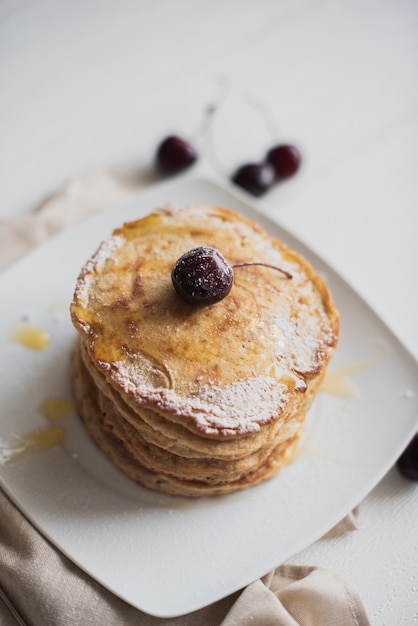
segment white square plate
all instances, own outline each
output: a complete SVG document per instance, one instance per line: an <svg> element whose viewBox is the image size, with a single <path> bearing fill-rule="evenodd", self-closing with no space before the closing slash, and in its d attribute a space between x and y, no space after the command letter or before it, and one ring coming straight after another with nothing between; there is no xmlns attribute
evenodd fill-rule
<svg viewBox="0 0 418 626"><path fill-rule="evenodd" d="M14 462L0 465L0 484L31 522L62 552L104 586L139 609L162 618L188 613L215 601L252 582L319 538L365 497L395 461L417 428L418 364L370 308L335 272L291 235L230 192L209 181L198 179L182 179L163 183L137 195L125 205L87 221L57 237L23 259L0 277L2 312L0 323L0 438L3 448L16 442L15 436L22 436L49 423L37 410L45 398L70 397L69 360L75 334L67 310L80 268L105 236L123 221L134 219L167 202L221 204L239 211L262 224L268 231L305 255L326 278L342 316L342 336L331 369L350 375L358 393L347 397L321 392L316 400L302 451L277 477L260 486L224 497L190 500L160 495L137 486L113 467L86 435L75 414L60 422L68 433L64 445L27 455ZM48 331L53 339L47 350L35 352L11 340L11 331L26 314L31 323Z"/></svg>

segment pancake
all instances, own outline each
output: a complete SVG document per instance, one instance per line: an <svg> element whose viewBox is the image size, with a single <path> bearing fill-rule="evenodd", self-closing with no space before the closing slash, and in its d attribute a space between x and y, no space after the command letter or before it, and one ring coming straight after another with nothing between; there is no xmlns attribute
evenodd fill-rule
<svg viewBox="0 0 418 626"><path fill-rule="evenodd" d="M253 485L266 479L265 474L267 468L275 474L293 448L291 444L297 441L299 435L287 433L283 442L275 446L273 450L265 448L253 455L242 459L223 461L213 457L199 458L183 457L149 444L142 438L140 431L131 426L129 422L122 420L107 397L97 388L85 368L80 357L80 351L76 350L73 355L72 372L77 408L87 429L96 443L118 468L142 485L161 490L176 495L188 496L219 495L241 487ZM264 474L259 469L265 465Z"/></svg>
<svg viewBox="0 0 418 626"><path fill-rule="evenodd" d="M72 372L75 401L86 429L101 448L123 472L144 486L175 495L216 495L255 485L273 476L288 459L304 425L306 415L339 340L339 316L327 285L304 258L265 232L259 225L229 209L204 205L192 207L168 206L154 211L145 218L124 224L102 243L79 273L71 306L71 317L79 336L73 357ZM259 262L287 271L291 278L269 267L257 265L234 268L234 283L229 294L215 305L199 306L184 301L173 288L171 270L181 254L200 245L218 249L231 265Z"/></svg>

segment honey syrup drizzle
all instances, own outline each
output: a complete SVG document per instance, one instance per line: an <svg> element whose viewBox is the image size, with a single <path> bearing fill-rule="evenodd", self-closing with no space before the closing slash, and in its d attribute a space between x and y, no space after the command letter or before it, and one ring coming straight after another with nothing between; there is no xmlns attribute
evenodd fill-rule
<svg viewBox="0 0 418 626"><path fill-rule="evenodd" d="M343 397L355 397L359 395L358 390L351 376L377 364L381 359L376 357L363 360L349 364L335 370L328 371L320 387L320 391L336 396ZM336 462L360 465L374 465L375 461L367 459L361 460L355 460L338 455L334 455L320 450L310 440L309 433L304 433L295 446L288 462L291 463L305 456L311 457L312 456ZM384 353L388 353L386 348Z"/></svg>
<svg viewBox="0 0 418 626"><path fill-rule="evenodd" d="M37 429L23 436L12 435L16 443L14 445L4 439L0 439L0 465L15 461L33 452L44 451L64 443L67 437L67 430L60 425L53 424ZM13 340L30 349L39 351L47 348L52 340L49 333L43 329L24 322L14 325L11 335ZM74 413L74 405L71 399L56 397L51 397L43 400L37 409L39 413L52 422L64 419Z"/></svg>
<svg viewBox="0 0 418 626"><path fill-rule="evenodd" d="M0 465L15 461L23 457L32 452L43 451L59 445L65 442L67 435L66 429L59 425L50 425L43 428L39 428L24 436L14 436L18 443L14 446L0 448Z"/></svg>
<svg viewBox="0 0 418 626"><path fill-rule="evenodd" d="M30 349L40 351L48 347L51 341L51 338L48 332L40 328L31 325L27 323L22 323L15 326L12 332L12 338L13 340Z"/></svg>
<svg viewBox="0 0 418 626"><path fill-rule="evenodd" d="M331 395L343 397L353 397L358 396L358 391L356 386L351 377L357 373L376 364L376 359L365 359L365 360L350 364L335 370L328 371L322 384L320 390Z"/></svg>
<svg viewBox="0 0 418 626"><path fill-rule="evenodd" d="M75 409L73 401L69 399L65 398L54 397L50 397L42 401L38 408L38 412L49 420L52 421L56 421L64 419L69 416L73 413Z"/></svg>
<svg viewBox="0 0 418 626"><path fill-rule="evenodd" d="M11 445L7 441L0 439L0 466L20 459L30 453L35 452L44 451L64 443L67 437L67 432L65 428L60 425L51 424L45 427L37 429L23 436L12 435L16 441L16 445ZM43 400L37 409L39 413L52 422L64 419L68 417L74 412L75 408L72 400L66 398L53 397Z"/></svg>

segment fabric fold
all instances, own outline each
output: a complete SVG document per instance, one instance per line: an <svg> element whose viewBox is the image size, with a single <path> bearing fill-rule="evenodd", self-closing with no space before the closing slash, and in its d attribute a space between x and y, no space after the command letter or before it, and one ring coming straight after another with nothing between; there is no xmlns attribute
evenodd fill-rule
<svg viewBox="0 0 418 626"><path fill-rule="evenodd" d="M279 567L265 579L256 581L245 589L235 603L222 623L222 626L248 626L258 624L265 626L368 626L370 623L366 614L356 587L337 573L324 568L310 566L284 565Z"/></svg>
<svg viewBox="0 0 418 626"><path fill-rule="evenodd" d="M81 221L130 198L140 188L113 171L98 170L89 172L68 182L62 189L48 198L33 211L11 219L0 220L0 271L16 261L31 249L47 240L53 235Z"/></svg>

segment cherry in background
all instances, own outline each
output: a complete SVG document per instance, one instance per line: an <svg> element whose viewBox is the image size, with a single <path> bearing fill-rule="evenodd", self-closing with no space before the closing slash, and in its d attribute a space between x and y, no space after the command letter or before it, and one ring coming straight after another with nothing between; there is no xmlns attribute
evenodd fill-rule
<svg viewBox="0 0 418 626"><path fill-rule="evenodd" d="M159 168L162 172L169 175L178 173L186 169L196 162L198 157L198 153L192 144L180 137L172 135L163 140L158 147L156 155L156 161Z"/></svg>
<svg viewBox="0 0 418 626"><path fill-rule="evenodd" d="M397 462L397 467L403 476L409 479L414 481L418 481L418 434L416 434L411 441L399 458Z"/></svg>
<svg viewBox="0 0 418 626"><path fill-rule="evenodd" d="M264 161L260 163L247 164L239 168L230 179L236 184L255 196L260 196L267 192L274 184L284 180L296 174L301 164L301 155L300 151L296 146L289 144L280 144L270 149L267 153Z"/></svg>
<svg viewBox="0 0 418 626"><path fill-rule="evenodd" d="M275 172L272 166L268 163L252 164L252 163L241 166L232 177L233 182L253 195L257 197L261 196L271 188L275 180Z"/></svg>
<svg viewBox="0 0 418 626"><path fill-rule="evenodd" d="M259 197L263 195L276 184L296 174L300 167L302 159L300 150L295 145L283 143L273 146L266 154L261 162L243 164L235 171L231 177L232 182L244 189L254 196ZM157 149L155 159L157 167L163 174L170 175L178 174L193 165L200 157L192 142L177 135L169 135L159 145ZM217 107L212 106L207 109L202 133L207 132L212 118Z"/></svg>
<svg viewBox="0 0 418 626"><path fill-rule="evenodd" d="M288 144L283 144L274 147L268 151L266 158L267 162L271 164L275 172L276 181L283 180L292 176L298 171L301 163L301 155L300 151L296 146Z"/></svg>

